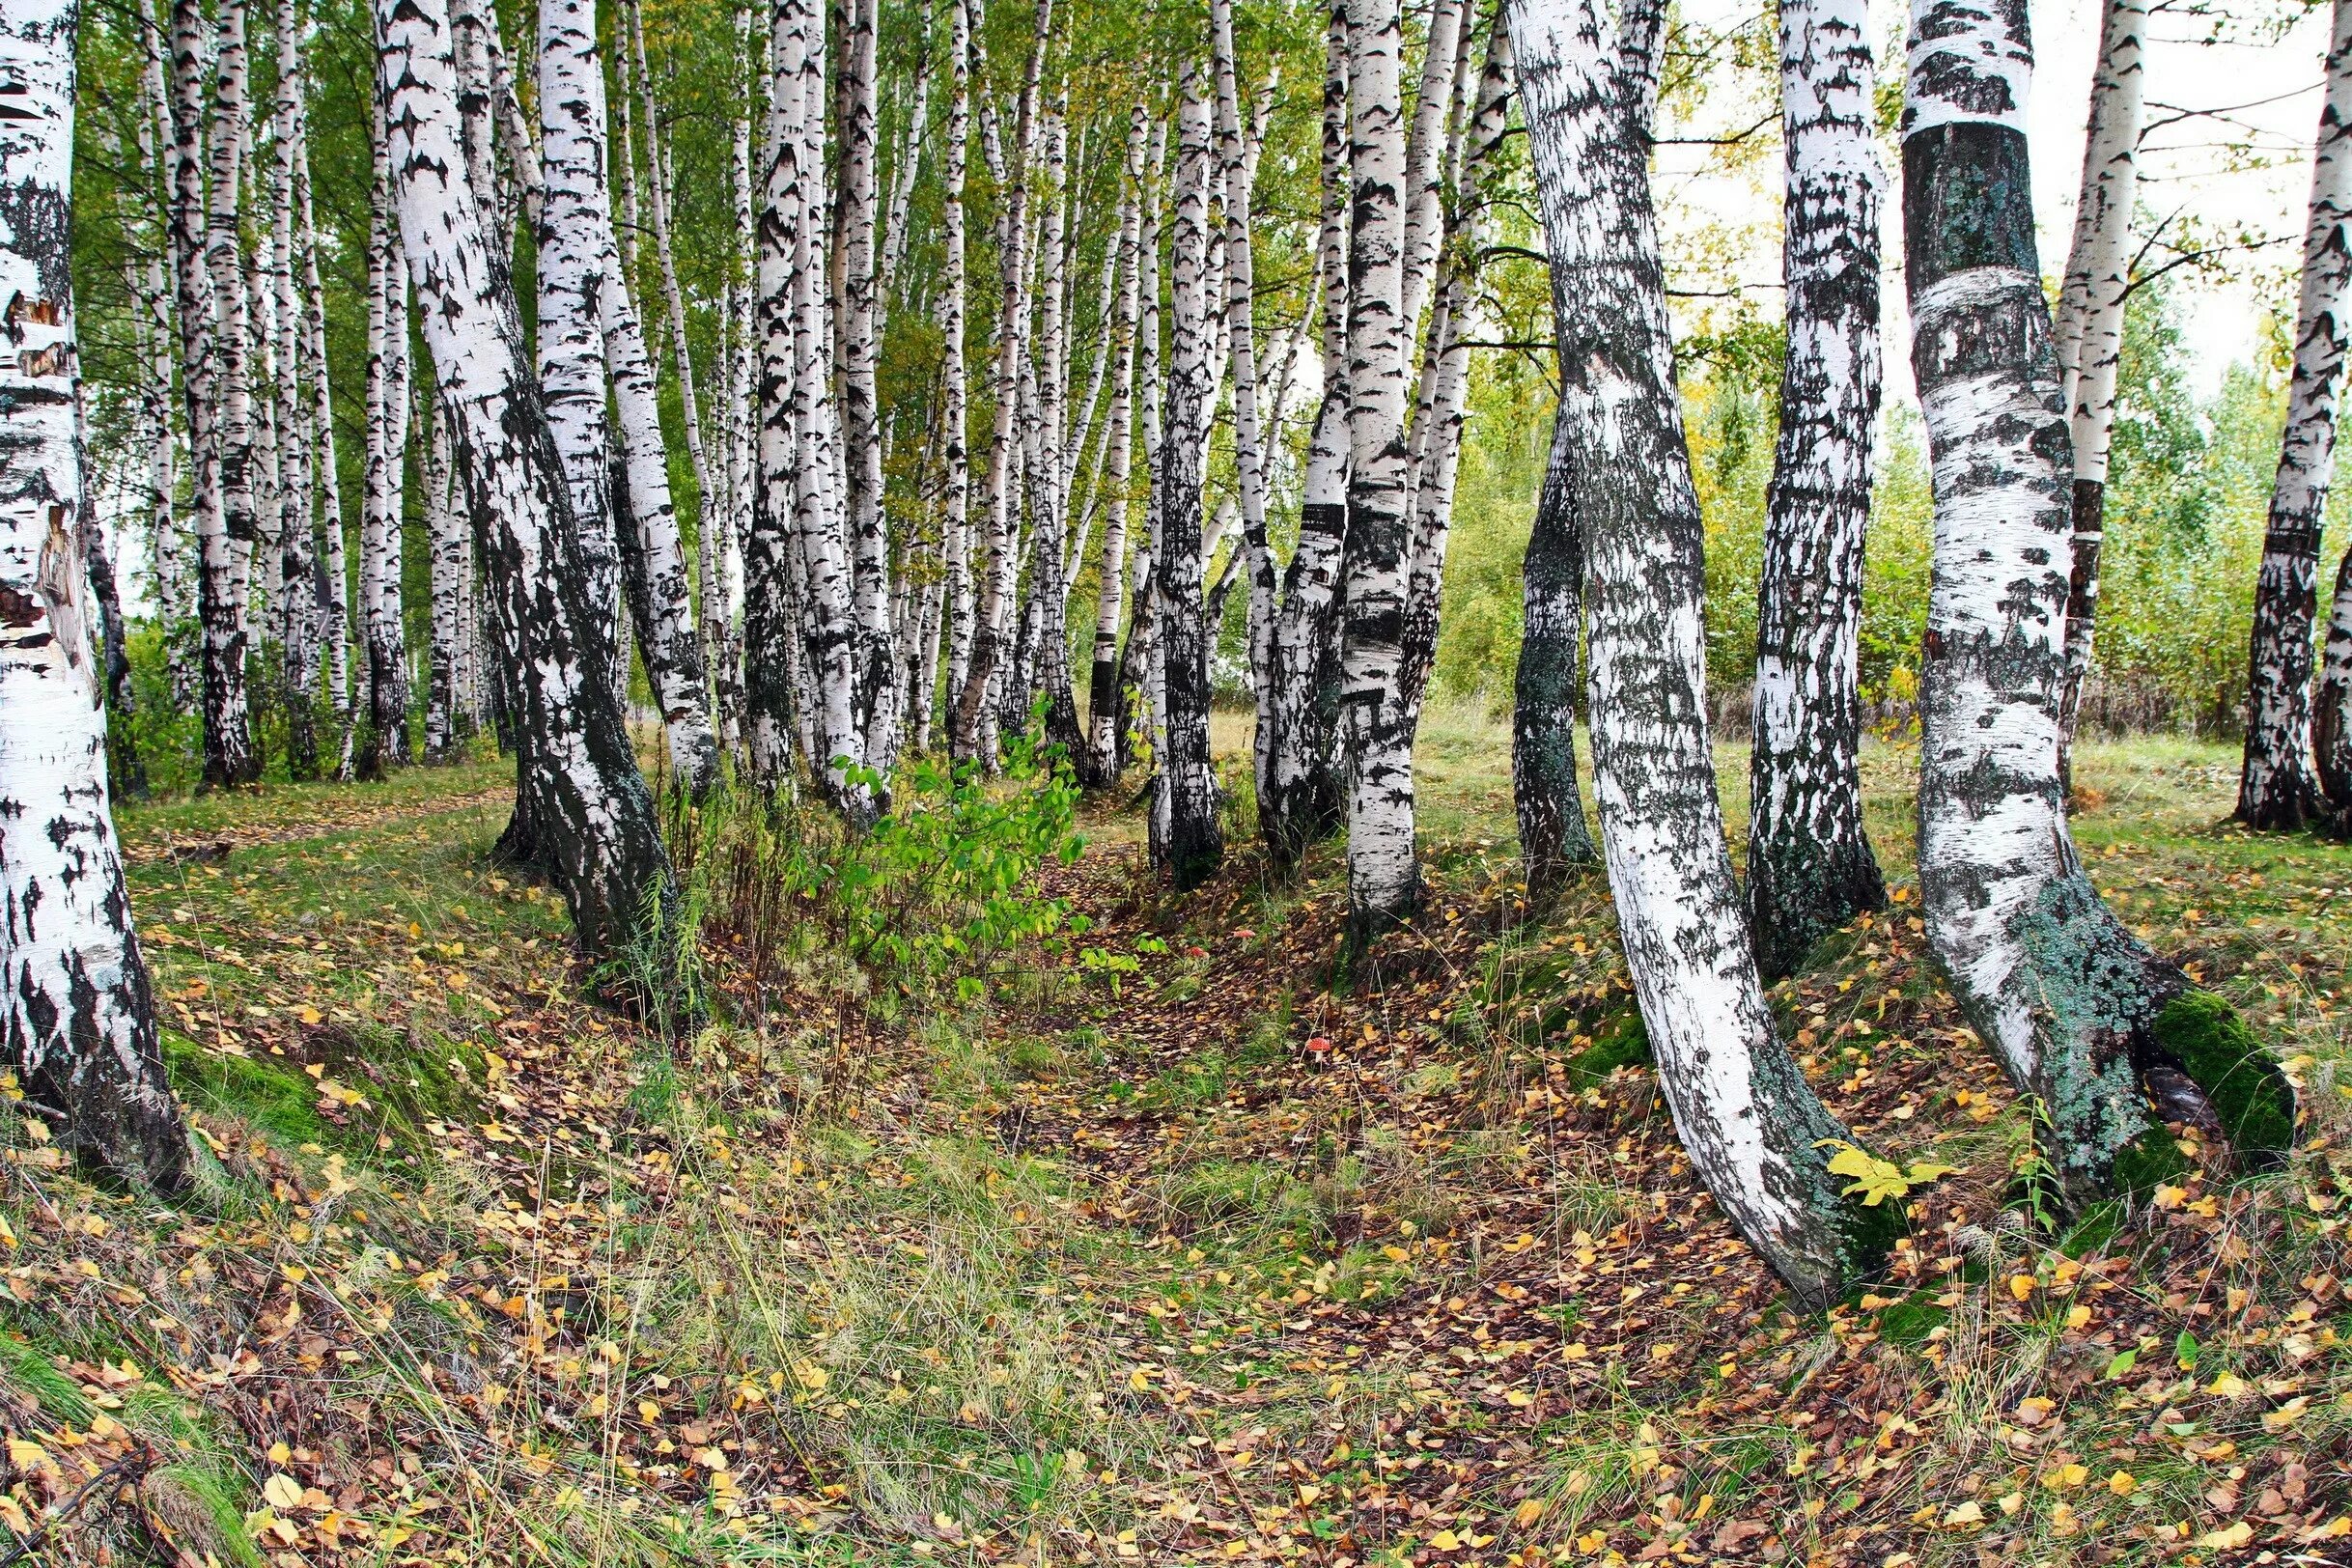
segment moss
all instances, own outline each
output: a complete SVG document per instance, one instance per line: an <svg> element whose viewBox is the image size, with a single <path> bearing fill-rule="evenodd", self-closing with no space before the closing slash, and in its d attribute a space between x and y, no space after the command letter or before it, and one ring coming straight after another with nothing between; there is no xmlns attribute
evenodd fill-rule
<svg viewBox="0 0 2352 1568"><path fill-rule="evenodd" d="M2117 1150L2111 1167L2111 1187L2118 1195L2137 1196L2152 1191L2158 1185L2175 1180L2189 1168L2189 1162L2167 1128L2160 1124L2145 1131Z"/></svg>
<svg viewBox="0 0 2352 1568"><path fill-rule="evenodd" d="M2232 1007L2211 993L2193 991L2174 999L2158 1015L2151 1029L2154 1040L2206 1093L2234 1153L2249 1166L2275 1162L2292 1144L2295 1114L2294 1095L2281 1071Z"/></svg>
<svg viewBox="0 0 2352 1568"><path fill-rule="evenodd" d="M1878 1329L1882 1337L1890 1343L1906 1348L1915 1347L1925 1342L1934 1330L1947 1322L1950 1311L1936 1304L1932 1299L1914 1297L1885 1308L1878 1319Z"/></svg>
<svg viewBox="0 0 2352 1568"><path fill-rule="evenodd" d="M1866 1278L1878 1274L1892 1251L1895 1242L1908 1233L1908 1219L1903 1201L1894 1198L1875 1205L1864 1204L1859 1195L1840 1196L1838 1218L1849 1272L1854 1277Z"/></svg>
<svg viewBox="0 0 2352 1568"><path fill-rule="evenodd" d="M1653 1059L1651 1042L1644 1022L1637 1009L1626 1013L1615 1025L1599 1034L1592 1045L1571 1057L1566 1065L1572 1080L1581 1083L1600 1080L1620 1067L1650 1063Z"/></svg>

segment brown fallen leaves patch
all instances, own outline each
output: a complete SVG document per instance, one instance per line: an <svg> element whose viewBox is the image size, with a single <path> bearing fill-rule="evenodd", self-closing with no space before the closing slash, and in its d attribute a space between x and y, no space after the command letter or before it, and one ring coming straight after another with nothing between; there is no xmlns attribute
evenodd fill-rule
<svg viewBox="0 0 2352 1568"><path fill-rule="evenodd" d="M81 1185L26 1127L9 1129L0 1235L0 1525L62 1561L236 1561L240 1540L270 1564L556 1561L1544 1563L2352 1560L2343 1151L2323 1141L2285 1177L2234 1187L2193 1176L2116 1226L2060 1238L2003 1205L2025 1144L2024 1111L1936 985L1906 902L1857 925L1837 958L1775 995L1790 1039L1830 1106L1876 1155L1957 1167L1902 1194L1911 1227L1887 1274L1825 1316L1797 1315L1693 1178L1648 1071L1622 1050L1631 994L1598 888L1539 931L1518 931L1508 882L1453 874L1422 921L1340 976L1331 895L1268 904L1246 867L1186 905L1163 908L1117 852L1050 873L1133 969L1053 972L989 1019L873 1019L826 985L719 948L711 956L742 1026L661 1042L579 1000L579 976L503 885L462 929L420 929L397 912L308 926L270 907L268 879L183 866L147 921L169 1016L200 1051L298 1071L322 1141L272 1127L232 1099L197 1109L230 1195L176 1214ZM391 1115L419 1051L463 1046L413 1129Z"/></svg>

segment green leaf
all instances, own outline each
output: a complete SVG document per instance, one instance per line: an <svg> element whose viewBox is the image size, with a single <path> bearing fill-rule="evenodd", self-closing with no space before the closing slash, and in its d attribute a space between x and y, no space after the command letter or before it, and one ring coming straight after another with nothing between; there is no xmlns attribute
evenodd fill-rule
<svg viewBox="0 0 2352 1568"><path fill-rule="evenodd" d="M2102 1375L2109 1381L2119 1380L2130 1372L2137 1361L2138 1350L2134 1348L2123 1351L2111 1359Z"/></svg>

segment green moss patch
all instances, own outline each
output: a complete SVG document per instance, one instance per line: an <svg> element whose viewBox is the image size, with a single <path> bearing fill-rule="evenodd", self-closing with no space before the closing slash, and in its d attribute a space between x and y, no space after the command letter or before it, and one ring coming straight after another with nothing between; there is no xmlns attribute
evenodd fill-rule
<svg viewBox="0 0 2352 1568"><path fill-rule="evenodd" d="M2205 1093L2235 1154L2245 1165L2274 1164L2292 1145L2295 1120L2295 1097L2282 1071L2233 1009L2218 995L2195 990L2172 1000L2157 1017L2151 1029L2154 1040Z"/></svg>

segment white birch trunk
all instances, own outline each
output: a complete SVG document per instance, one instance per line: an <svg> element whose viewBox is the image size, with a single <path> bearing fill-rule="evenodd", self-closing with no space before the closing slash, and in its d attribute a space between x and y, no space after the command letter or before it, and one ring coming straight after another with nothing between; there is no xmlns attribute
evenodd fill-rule
<svg viewBox="0 0 2352 1568"><path fill-rule="evenodd" d="M2292 1136L2292 1097L2264 1050L2193 988L2178 970L2154 959L2113 915L2083 873L2068 832L2058 776L2071 476L2058 367L2034 244L2025 125L2032 58L2023 11L1985 13L1965 0L1915 0L1903 135L1906 244L1915 372L1928 433L1936 500L1934 565L1921 680L1920 875L1928 939L1967 1016L2038 1105L2037 1133L2063 1202L2074 1208L2176 1167L2170 1138L2148 1106L2146 1075L2169 1068L2205 1090L2240 1155L2260 1157Z"/></svg>
<svg viewBox="0 0 2352 1568"><path fill-rule="evenodd" d="M2072 549L2066 636L2067 673L2060 714L2062 781L2093 649L2103 535L2104 496L2132 260L2129 248L2144 83L2145 0L2106 0L2100 56L2092 84L2083 177L2067 272L2062 282L2057 330L2063 406L2068 411L2074 456Z"/></svg>
<svg viewBox="0 0 2352 1568"><path fill-rule="evenodd" d="M1621 937L1665 1094L1681 1140L1717 1201L1806 1304L1825 1305L1884 1240L1863 1233L1863 1210L1842 1204L1819 1141L1842 1135L1778 1039L1745 933L1728 856L1705 720L1699 518L1673 378L1671 343L1650 198L1642 76L1648 64L1640 29L1615 42L1592 0L1512 0L1505 11L1551 255L1563 382L1561 440L1575 443L1569 504L1581 518L1589 570L1589 686L1596 793Z"/></svg>
<svg viewBox="0 0 2352 1568"><path fill-rule="evenodd" d="M2256 586L2250 661L2250 709L2237 808L2238 818L2260 830L2301 826L2315 812L2316 793L2309 758L2311 741L2310 693L2318 547L2333 469L2347 341L2347 290L2352 287L2352 0L2338 0L2326 70L2326 87L2314 160L2287 413Z"/></svg>
<svg viewBox="0 0 2352 1568"><path fill-rule="evenodd" d="M569 510L569 489L524 353L520 315L501 259L488 244L483 214L464 180L446 0L382 0L376 13L379 71L402 231L452 446L452 469L465 510L478 526L513 693L518 746L518 820L533 856L547 867L566 895L579 940L593 953L605 954L635 935L664 940L676 897L650 796L636 768L613 688L607 652L594 642L585 573Z"/></svg>
<svg viewBox="0 0 2352 1568"><path fill-rule="evenodd" d="M611 514L603 294L620 270L613 244L604 181L602 73L596 47L596 19L593 0L543 0L537 9L541 177L543 182L537 229L537 368L546 414L564 466L595 613L594 633L611 652L617 679L625 680L620 623L621 586L620 548Z"/></svg>
<svg viewBox="0 0 2352 1568"><path fill-rule="evenodd" d="M1198 886L1218 872L1223 852L1209 730L1211 635L1203 609L1203 481L1217 389L1210 361L1215 324L1207 214L1213 178L1211 90L1188 65L1179 100L1176 196L1170 241L1171 373L1159 469L1157 584L1158 674L1164 737L1157 761L1156 794L1166 875L1179 891Z"/></svg>
<svg viewBox="0 0 2352 1568"><path fill-rule="evenodd" d="M1307 443L1299 541L1285 569L1274 642L1273 701L1261 709L1261 723L1270 725L1265 774L1258 779L1260 829L1277 871L1291 871L1310 847L1335 831L1344 814L1334 754L1338 708L1337 623L1340 610L1346 531L1350 404L1347 352L1350 175L1349 133L1349 35L1345 6L1333 4L1327 32L1327 61L1322 126L1322 206L1317 253L1322 307L1322 395Z"/></svg>
<svg viewBox="0 0 2352 1568"><path fill-rule="evenodd" d="M1762 971L1771 979L1792 973L1821 936L1885 902L1885 886L1863 827L1859 751L1862 717L1858 668L1864 537L1870 504L1872 443L1881 389L1879 245L1882 177L1876 150L1867 5L1861 0L1786 0L1779 18L1785 168L1784 244L1787 335L1775 470L1768 499L1753 695L1748 898L1750 929Z"/></svg>
<svg viewBox="0 0 2352 1568"><path fill-rule="evenodd" d="M6 293L12 353L0 358L0 1057L14 1074L28 1110L55 1129L58 1142L88 1163L169 1193L185 1184L188 1142L165 1078L149 980L135 933L110 811L105 763L105 718L82 546L82 452L70 251L76 7L73 0L14 0L0 15L0 80L7 81L10 113L0 120L0 293Z"/></svg>
<svg viewBox="0 0 2352 1568"><path fill-rule="evenodd" d="M878 385L878 193L877 0L847 0L848 28L840 72L845 109L840 131L842 319L839 324L840 378L849 530L853 555L857 633L858 691L864 760L886 777L900 746L897 634L891 600L889 531L883 509L882 441Z"/></svg>
<svg viewBox="0 0 2352 1568"><path fill-rule="evenodd" d="M1413 761L1400 675L1406 587L1407 501L1406 348L1410 328L1403 315L1405 164L1398 76L1401 19L1397 0L1347 0L1353 212L1347 312L1350 471L1347 485L1348 572L1344 619L1342 710L1350 762L1348 858L1351 928L1358 940L1411 916L1418 904L1419 882L1414 846Z"/></svg>
<svg viewBox="0 0 2352 1568"><path fill-rule="evenodd" d="M1089 681L1087 750L1083 777L1093 787L1107 788L1118 778L1119 731L1124 721L1117 674L1120 612L1128 582L1128 525L1132 488L1144 149L1148 133L1147 112L1138 104L1131 118L1114 268L1118 275L1111 350L1116 361L1108 417L1106 489L1108 493Z"/></svg>
<svg viewBox="0 0 2352 1568"><path fill-rule="evenodd" d="M976 597L973 584L966 352L967 277L966 197L970 135L971 33L969 10L965 0L948 0L950 96L943 144L942 229L943 271L939 306L941 342L942 560L946 582L946 655L945 700L952 711L967 679L975 637Z"/></svg>

